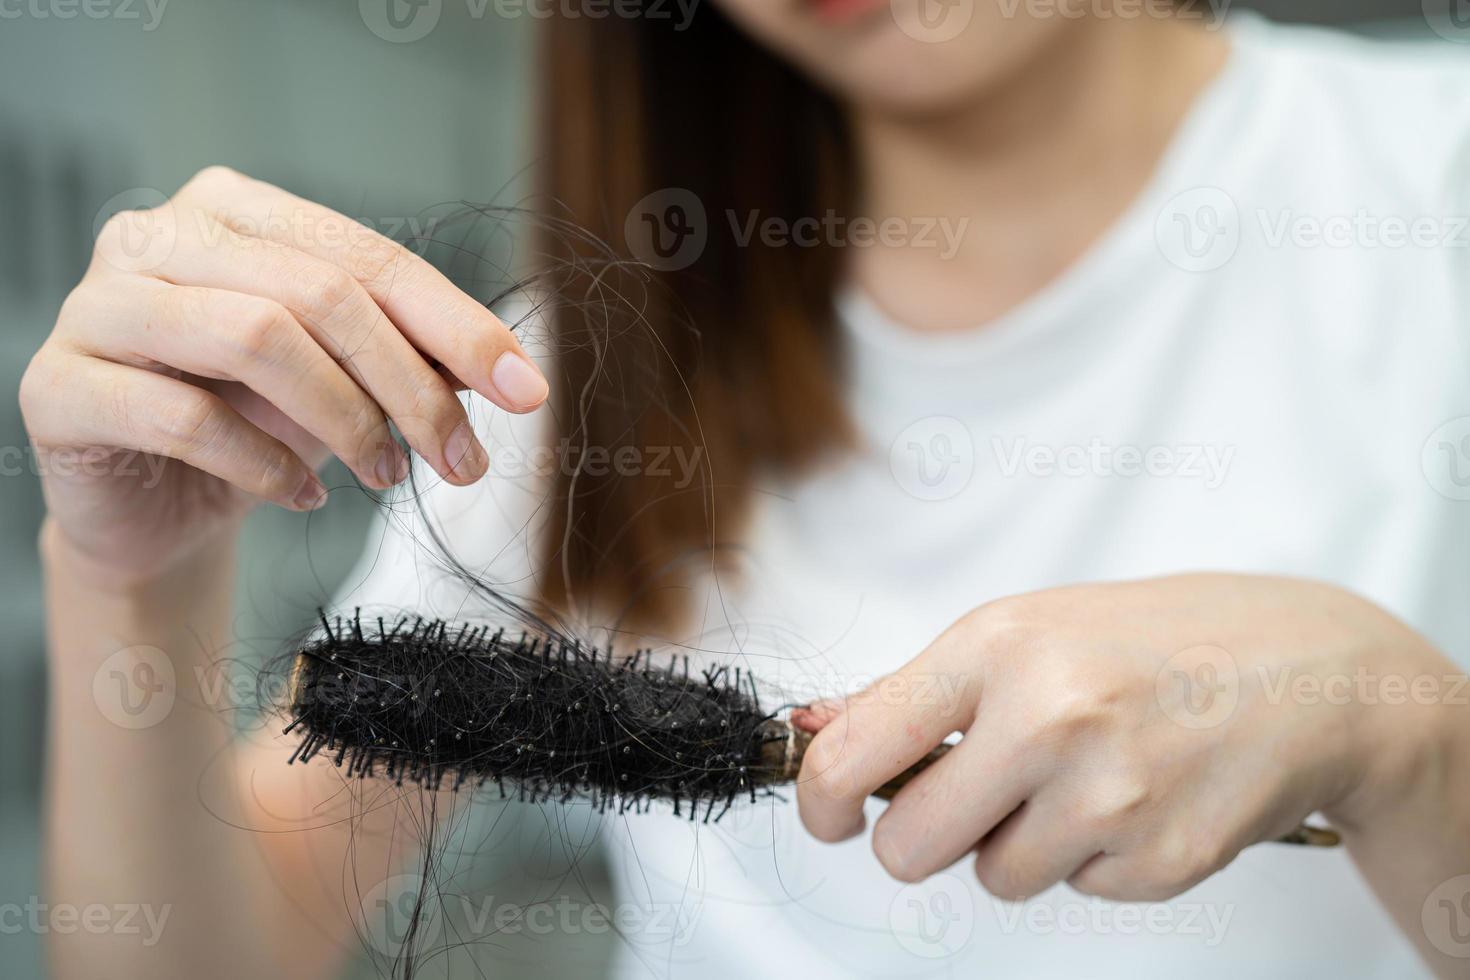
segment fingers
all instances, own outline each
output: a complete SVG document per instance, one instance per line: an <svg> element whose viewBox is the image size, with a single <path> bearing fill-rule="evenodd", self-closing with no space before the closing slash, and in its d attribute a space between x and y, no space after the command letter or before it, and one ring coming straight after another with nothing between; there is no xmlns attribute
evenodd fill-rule
<svg viewBox="0 0 1470 980"><path fill-rule="evenodd" d="M950 733L968 726L977 693L962 690L966 675L944 669L945 659L928 652L849 700L844 710L819 730L806 751L796 790L803 824L819 840L834 842L856 835L863 828L863 803L874 790L918 761Z"/></svg>
<svg viewBox="0 0 1470 980"><path fill-rule="evenodd" d="M408 460L391 435L386 419L376 404L310 336L283 305L261 297L199 287L175 286L149 279L130 277L109 285L105 297L82 288L72 296L71 341L84 352L104 359L143 366L162 364L202 377L240 382L268 401L343 461L368 485L384 490L407 477Z"/></svg>
<svg viewBox="0 0 1470 980"><path fill-rule="evenodd" d="M1044 791L1020 807L984 838L977 849L975 867L979 879L989 893L1004 900L1019 901L1038 895L1071 876L1101 851L1102 844L1077 819L1073 811Z"/></svg>
<svg viewBox="0 0 1470 980"><path fill-rule="evenodd" d="M1018 808L1037 784L1038 778L1024 770L1013 741L981 724L971 731L943 758L913 779L895 798L874 828L873 848L880 862L891 875L901 881L918 881L954 863L971 850L987 834Z"/></svg>
<svg viewBox="0 0 1470 980"><path fill-rule="evenodd" d="M508 411L523 412L535 408L547 397L547 382L503 323L419 256L383 236L331 210L262 182L224 170L210 169L195 181L209 192L217 218L240 233L286 244L349 273L417 349L422 350L475 390ZM192 184L180 196L195 192Z"/></svg>
<svg viewBox="0 0 1470 980"><path fill-rule="evenodd" d="M176 459L211 474L251 494L294 510L313 510L326 502L326 491L308 465L282 443L251 424L218 397L198 387L143 369L84 356L67 357L64 373L39 362L40 386L66 386L71 409L64 418L52 417L32 434L37 444L98 445L129 449ZM67 431L49 431L63 425Z"/></svg>
<svg viewBox="0 0 1470 980"><path fill-rule="evenodd" d="M181 228L178 247L158 266L160 276L169 281L263 297L285 308L304 330L396 424L411 446L447 480L466 485L485 475L489 457L472 432L465 410L449 384L421 356L354 278L334 264L276 243L244 238L227 228L201 229Z"/></svg>
<svg viewBox="0 0 1470 980"><path fill-rule="evenodd" d="M1113 901L1163 901L1185 892L1230 863L1241 850L1242 844L1217 840L1206 832L1177 829L1159 833L1112 853L1099 854L1067 878L1068 884L1081 893Z"/></svg>

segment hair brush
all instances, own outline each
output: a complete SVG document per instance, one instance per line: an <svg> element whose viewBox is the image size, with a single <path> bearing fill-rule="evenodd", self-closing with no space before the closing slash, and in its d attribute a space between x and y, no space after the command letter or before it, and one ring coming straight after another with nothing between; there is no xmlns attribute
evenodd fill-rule
<svg viewBox="0 0 1470 980"><path fill-rule="evenodd" d="M762 707L754 676L737 668L713 667L691 674L687 655L656 668L646 650L622 660L567 639L406 619L389 626L380 619L365 632L359 615L328 624L292 656L288 733L299 732L302 740L289 760L306 762L325 752L352 777L380 776L433 789L494 785L528 800L588 800L600 809L637 810L656 800L671 803L676 814L716 821L741 797L754 799L796 779L812 736ZM943 743L910 768L879 788L874 795L887 800L951 748ZM1279 840L1288 843L1331 847L1339 842L1335 831L1303 825Z"/></svg>

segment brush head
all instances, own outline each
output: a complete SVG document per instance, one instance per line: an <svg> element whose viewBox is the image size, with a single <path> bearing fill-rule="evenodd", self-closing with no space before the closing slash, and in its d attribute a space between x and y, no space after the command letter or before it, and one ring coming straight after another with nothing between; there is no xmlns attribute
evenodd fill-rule
<svg viewBox="0 0 1470 980"><path fill-rule="evenodd" d="M656 668L644 652L623 661L569 640L419 620L364 625L356 618L324 627L297 652L292 668L288 731L303 736L292 763L325 754L352 776L407 780L433 790L494 783L503 795L513 793L530 800L584 798L601 808L631 809L653 801L671 802L677 811L716 820L738 797L755 797L791 775L791 730L762 708L752 677L720 667L690 675L687 656Z"/></svg>

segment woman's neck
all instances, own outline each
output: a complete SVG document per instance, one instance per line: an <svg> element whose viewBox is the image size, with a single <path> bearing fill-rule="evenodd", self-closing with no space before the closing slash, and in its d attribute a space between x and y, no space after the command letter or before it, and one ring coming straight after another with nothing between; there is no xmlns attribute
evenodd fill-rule
<svg viewBox="0 0 1470 980"><path fill-rule="evenodd" d="M1079 23L1066 30L1026 66L956 112L920 117L858 111L854 115L854 129L863 172L864 213L875 219L898 219L891 226L931 227L932 245L900 235L851 253L851 276L882 308L918 330L962 329L992 320L1036 292L1076 261L1113 223L1144 188L1188 109L1225 62L1229 43L1223 36L1173 21L1113 19Z"/></svg>

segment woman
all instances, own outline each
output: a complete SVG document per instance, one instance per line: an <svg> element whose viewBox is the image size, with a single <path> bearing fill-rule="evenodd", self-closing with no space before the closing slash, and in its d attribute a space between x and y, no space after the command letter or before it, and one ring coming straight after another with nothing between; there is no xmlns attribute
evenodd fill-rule
<svg viewBox="0 0 1470 980"><path fill-rule="evenodd" d="M816 734L792 808L752 807L703 832L654 817L617 823L624 901L674 912L675 929L625 929L617 970L628 975L919 975L941 970L999 976L1463 976L1470 953L1470 722L1461 683L1470 646L1466 422L1470 331L1457 232L1470 118L1460 67L1247 19L1220 30L1188 8L829 1L724 0L686 24L656 16L558 21L544 53L547 189L573 219L654 266L638 330L607 323L609 289L580 244L550 243L574 269L544 357L532 357L500 322L413 256L285 192L220 168L202 172L163 209L114 220L20 392L29 431L42 456L148 462L48 470L44 535L52 650L48 889L55 902L172 902L172 927L152 946L79 931L52 944L60 976L328 976L352 945L341 866L350 839L357 868L390 867L396 808L311 820L340 795L330 767L285 767L280 744L242 745L183 693L227 644L234 537L258 500L304 511L327 502L313 469L334 453L373 489L402 483L409 463L386 433L391 419L439 479L429 507L462 558L492 581L530 589L571 621L731 654L818 704L800 717ZM465 616L463 589L435 575L411 524L387 521L341 601ZM139 682L174 671L182 697L156 724L120 733L92 692L101 664ZM569 434L582 459L498 478L484 443L516 453ZM965 739L883 811L867 794L956 731ZM1267 844L1316 812L1345 836L1345 854ZM631 467L588 466L587 449L643 453Z"/></svg>

